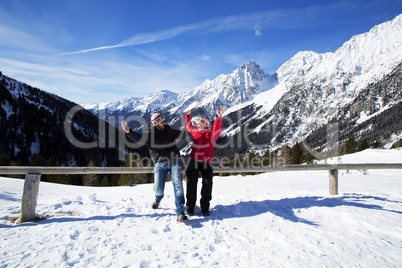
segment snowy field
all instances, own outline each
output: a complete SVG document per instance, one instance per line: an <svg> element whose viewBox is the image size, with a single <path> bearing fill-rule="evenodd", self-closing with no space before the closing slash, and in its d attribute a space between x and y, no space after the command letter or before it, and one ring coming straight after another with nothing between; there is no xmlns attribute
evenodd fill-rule
<svg viewBox="0 0 402 268"><path fill-rule="evenodd" d="M172 185L168 182L160 209L154 210L149 207L153 199L152 184L140 185L132 187L84 187L54 184L41 182L36 213L52 215L49 219L17 225L7 220L6 216L19 216L24 180L0 177L0 267L402 267L402 170L368 170L368 172L356 171L339 171L339 196L329 196L328 171L296 172L280 172L249 176L214 177L214 184L211 217L202 217L199 208L186 224L176 222ZM349 155L332 161L346 163L385 162L402 163L402 150L367 150L360 153Z"/></svg>

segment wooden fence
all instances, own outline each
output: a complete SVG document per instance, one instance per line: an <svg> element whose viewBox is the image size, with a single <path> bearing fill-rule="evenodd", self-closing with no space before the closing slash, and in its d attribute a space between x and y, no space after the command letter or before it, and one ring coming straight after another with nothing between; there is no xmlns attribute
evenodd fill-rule
<svg viewBox="0 0 402 268"><path fill-rule="evenodd" d="M0 166L0 175L25 175L25 178L20 217L20 223L34 220L37 202L40 178L42 174L50 175L51 174L63 174L67 175L80 174L124 174L147 173L153 173L153 167L134 168L126 167L33 167L11 166ZM259 172L271 172L294 171L316 171L329 170L329 193L332 195L338 195L338 170L357 170L380 169L402 169L402 164L398 163L392 163L390 164L336 164L332 165L328 164L306 165L285 165L281 167L266 166L248 167L214 167L214 173L228 173Z"/></svg>

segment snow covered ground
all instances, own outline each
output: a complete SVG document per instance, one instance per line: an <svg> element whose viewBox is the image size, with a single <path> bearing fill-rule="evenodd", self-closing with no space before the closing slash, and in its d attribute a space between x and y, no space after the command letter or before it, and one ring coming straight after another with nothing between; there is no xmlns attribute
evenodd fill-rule
<svg viewBox="0 0 402 268"><path fill-rule="evenodd" d="M366 173L359 171L339 171L339 196L329 196L328 171L294 172L280 172L249 176L214 177L214 184L211 217L202 217L199 209L187 224L177 223L174 211L174 200L171 182L167 183L160 209L152 210L149 205L153 199L152 184L129 187L81 187L40 182L37 213L53 215L50 219L17 225L7 220L6 216L19 216L23 186L23 180L0 177L0 267L316 267L402 267L402 170L370 170ZM384 162L402 163L402 150L367 150L363 152L332 160L341 163Z"/></svg>

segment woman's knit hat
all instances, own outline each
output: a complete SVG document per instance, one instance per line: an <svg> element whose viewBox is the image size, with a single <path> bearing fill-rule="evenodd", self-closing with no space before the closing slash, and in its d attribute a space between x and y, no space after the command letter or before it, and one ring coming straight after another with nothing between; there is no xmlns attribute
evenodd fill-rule
<svg viewBox="0 0 402 268"><path fill-rule="evenodd" d="M199 124L200 124L207 128L210 126L210 119L208 117L204 116L202 117L198 117L196 121L198 125Z"/></svg>

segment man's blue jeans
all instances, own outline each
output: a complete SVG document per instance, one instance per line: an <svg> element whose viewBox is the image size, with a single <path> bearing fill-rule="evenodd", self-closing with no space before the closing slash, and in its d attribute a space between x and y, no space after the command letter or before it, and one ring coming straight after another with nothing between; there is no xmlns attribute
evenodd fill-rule
<svg viewBox="0 0 402 268"><path fill-rule="evenodd" d="M165 183L167 176L168 172L170 172L173 184L174 190L176 210L176 213L184 212L184 206L185 202L182 178L182 165L180 159L175 159L165 162L159 162L155 164L154 169L154 187L155 197L160 200L164 197L164 191Z"/></svg>

